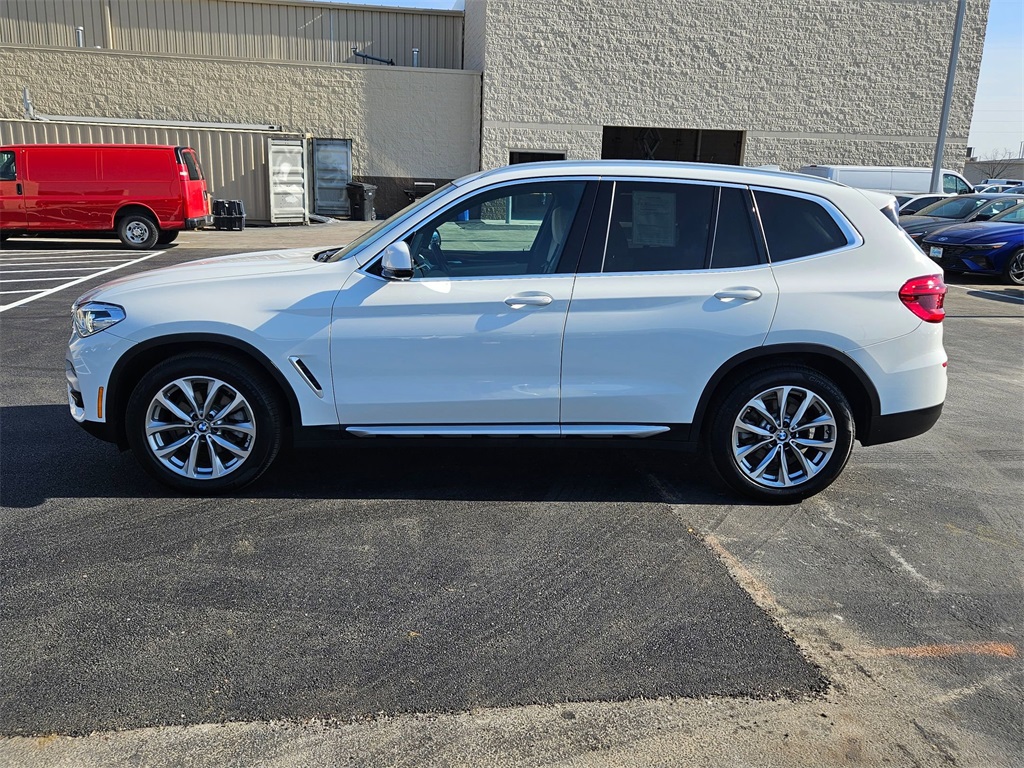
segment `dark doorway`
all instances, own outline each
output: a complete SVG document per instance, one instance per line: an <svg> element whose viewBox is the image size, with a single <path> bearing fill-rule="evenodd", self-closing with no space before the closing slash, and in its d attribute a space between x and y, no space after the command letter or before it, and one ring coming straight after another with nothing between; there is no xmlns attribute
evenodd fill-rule
<svg viewBox="0 0 1024 768"><path fill-rule="evenodd" d="M743 139L743 131L626 127L605 126L603 130L602 159L661 160L737 164L741 162Z"/></svg>
<svg viewBox="0 0 1024 768"><path fill-rule="evenodd" d="M509 155L509 164L516 164L551 161L565 160L565 153L557 151L511 151Z"/></svg>

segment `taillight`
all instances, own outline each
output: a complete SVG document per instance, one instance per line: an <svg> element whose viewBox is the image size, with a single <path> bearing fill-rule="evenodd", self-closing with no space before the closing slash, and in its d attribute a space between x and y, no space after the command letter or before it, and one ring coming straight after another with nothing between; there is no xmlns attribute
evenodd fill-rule
<svg viewBox="0 0 1024 768"><path fill-rule="evenodd" d="M907 281L902 287L899 292L900 299L913 313L926 322L937 323L942 322L945 316L944 305L944 300L947 290L941 276L936 275L913 278Z"/></svg>

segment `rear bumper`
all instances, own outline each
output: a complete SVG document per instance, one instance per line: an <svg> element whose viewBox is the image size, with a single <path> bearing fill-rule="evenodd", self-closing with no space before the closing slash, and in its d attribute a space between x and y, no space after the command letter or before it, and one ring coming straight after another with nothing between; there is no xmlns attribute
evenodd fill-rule
<svg viewBox="0 0 1024 768"><path fill-rule="evenodd" d="M931 429L940 417L943 407L943 403L934 406L917 410L891 414L875 416L872 420L867 434L859 434L858 439L862 445L867 446L892 442L920 435Z"/></svg>
<svg viewBox="0 0 1024 768"><path fill-rule="evenodd" d="M213 215L207 215L205 216L186 219L185 224L185 230L195 230L205 226L209 226L213 224Z"/></svg>

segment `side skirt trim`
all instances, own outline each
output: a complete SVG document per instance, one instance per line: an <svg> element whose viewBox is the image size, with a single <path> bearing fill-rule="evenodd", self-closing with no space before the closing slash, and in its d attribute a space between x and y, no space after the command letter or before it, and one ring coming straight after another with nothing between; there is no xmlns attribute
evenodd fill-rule
<svg viewBox="0 0 1024 768"><path fill-rule="evenodd" d="M513 424L509 425L473 425L414 425L392 426L348 426L346 431L358 437L471 437L478 436L511 437L523 436L538 437L630 437L642 438L668 432L671 427L658 425L595 424L561 425L544 424L538 425Z"/></svg>

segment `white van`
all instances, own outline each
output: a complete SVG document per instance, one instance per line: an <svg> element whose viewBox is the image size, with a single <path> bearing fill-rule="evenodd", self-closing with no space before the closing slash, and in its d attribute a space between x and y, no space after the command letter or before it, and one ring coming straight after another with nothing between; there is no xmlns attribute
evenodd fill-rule
<svg viewBox="0 0 1024 768"><path fill-rule="evenodd" d="M853 187L891 192L905 192L926 193L930 192L932 168L872 166L833 165L810 165L799 168L799 172L836 181ZM961 174L942 168L942 191L948 194L961 194L974 192L974 188Z"/></svg>

